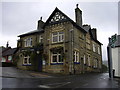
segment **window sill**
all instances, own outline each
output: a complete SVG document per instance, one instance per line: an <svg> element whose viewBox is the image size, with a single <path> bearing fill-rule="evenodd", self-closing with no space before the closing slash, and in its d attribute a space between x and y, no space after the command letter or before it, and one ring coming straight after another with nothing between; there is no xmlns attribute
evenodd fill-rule
<svg viewBox="0 0 120 90"><path fill-rule="evenodd" d="M80 64L80 62L74 62L74 64Z"/></svg>
<svg viewBox="0 0 120 90"><path fill-rule="evenodd" d="M22 64L22 66L31 66L31 64Z"/></svg>
<svg viewBox="0 0 120 90"><path fill-rule="evenodd" d="M50 63L50 65L63 65L63 63Z"/></svg>
<svg viewBox="0 0 120 90"><path fill-rule="evenodd" d="M52 45L57 44L63 44L63 42L52 42L51 46Z"/></svg>

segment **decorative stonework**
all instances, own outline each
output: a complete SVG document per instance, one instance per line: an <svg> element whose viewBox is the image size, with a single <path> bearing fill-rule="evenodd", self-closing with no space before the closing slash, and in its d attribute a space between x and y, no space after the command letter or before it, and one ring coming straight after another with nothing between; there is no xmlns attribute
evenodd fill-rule
<svg viewBox="0 0 120 90"><path fill-rule="evenodd" d="M61 12L56 12L54 16L53 16L49 22L49 23L53 23L59 21L65 20L67 18L60 13Z"/></svg>

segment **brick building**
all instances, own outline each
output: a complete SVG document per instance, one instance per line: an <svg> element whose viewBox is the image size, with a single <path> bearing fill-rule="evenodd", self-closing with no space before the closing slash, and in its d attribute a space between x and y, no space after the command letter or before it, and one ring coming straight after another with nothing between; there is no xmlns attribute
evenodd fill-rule
<svg viewBox="0 0 120 90"><path fill-rule="evenodd" d="M44 21L43 23L42 18L38 21L38 25L37 30L36 30L17 36L21 38L18 41L19 55L19 59L17 64L18 68L30 70L34 70L47 72L54 73L73 74L78 74L88 72L100 72L102 63L102 58L101 45L102 45L97 39L97 32L96 28L91 28L90 25L83 25L82 22L82 11L78 8L78 4L77 3L75 11L75 16L76 20L75 22L66 15L61 11L57 8L55 8L55 9L51 15L49 17L45 23Z"/></svg>

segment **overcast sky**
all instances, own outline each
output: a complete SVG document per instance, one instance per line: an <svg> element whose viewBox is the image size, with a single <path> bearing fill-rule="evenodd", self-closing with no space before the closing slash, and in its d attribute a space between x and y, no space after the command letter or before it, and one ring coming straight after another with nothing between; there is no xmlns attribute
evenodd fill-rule
<svg viewBox="0 0 120 90"><path fill-rule="evenodd" d="M108 37L115 34L116 33L118 33L118 3L116 2L79 2L79 0L69 1L60 1L58 2L57 0L53 2L53 1L48 0L50 1L42 0L38 2L4 2L0 3L1 8L0 9L1 11L2 9L2 23L0 20L0 22L2 26L2 30L0 34L0 46L6 46L6 42L9 41L9 45L12 47L16 47L17 45L17 40L19 39L17 36L24 33L35 30L37 27L37 22L40 18L41 16L43 17L43 21L46 21L56 7L60 8L59 9L73 20L75 21L75 10L77 2L79 4L79 8L82 10L83 18L83 24L87 24L91 25L92 28L97 28L97 34L98 40L102 43L103 43L102 49L103 55L103 60L107 60L107 54L106 47L108 43Z"/></svg>

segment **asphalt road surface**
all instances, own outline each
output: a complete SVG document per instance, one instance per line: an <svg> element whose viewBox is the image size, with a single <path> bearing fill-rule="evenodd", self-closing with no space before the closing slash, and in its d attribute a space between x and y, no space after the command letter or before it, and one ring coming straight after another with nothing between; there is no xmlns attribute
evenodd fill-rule
<svg viewBox="0 0 120 90"><path fill-rule="evenodd" d="M6 76L4 77L3 75L2 80L2 86L3 90L5 89L3 88L40 88L38 89L45 88L53 89L58 88L71 88L72 90L80 88L120 88L120 82L119 84L120 80L119 82L120 79L111 79L108 77L108 73L92 73L77 75L56 75L56 76L51 74L51 76L50 77L46 77L48 76L47 74L44 78L40 76L41 74L38 76L34 77L30 75L29 74L22 71L21 73L17 71L15 71L15 68L13 71L9 72L9 70L5 73L11 73L11 72L13 73L14 71L14 75L18 76L16 78L15 76L13 77ZM37 72L36 76L38 74Z"/></svg>

